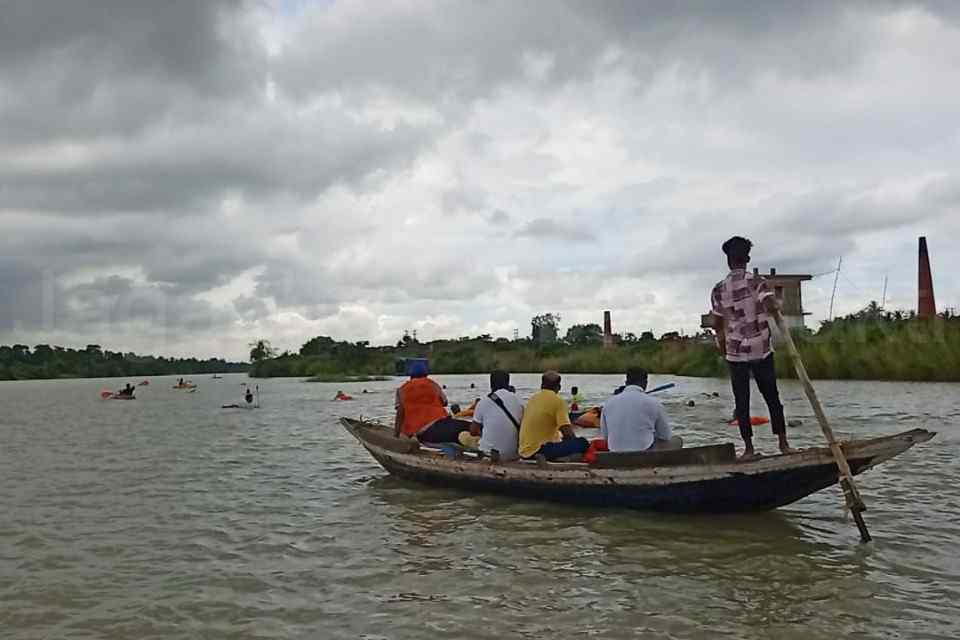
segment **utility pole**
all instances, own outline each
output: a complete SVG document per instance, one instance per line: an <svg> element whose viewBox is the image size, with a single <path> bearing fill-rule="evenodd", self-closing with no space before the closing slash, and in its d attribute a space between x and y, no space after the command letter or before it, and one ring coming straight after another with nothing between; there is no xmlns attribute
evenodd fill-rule
<svg viewBox="0 0 960 640"><path fill-rule="evenodd" d="M832 292L829 309L828 320L832 321L833 317L834 302L837 289L838 281L842 264L842 255L838 262L838 266L835 275L835 279Z"/></svg>
<svg viewBox="0 0 960 640"><path fill-rule="evenodd" d="M884 277L883 284L882 299L880 307L881 309L885 309L885 303L887 288L888 277L886 274Z"/></svg>

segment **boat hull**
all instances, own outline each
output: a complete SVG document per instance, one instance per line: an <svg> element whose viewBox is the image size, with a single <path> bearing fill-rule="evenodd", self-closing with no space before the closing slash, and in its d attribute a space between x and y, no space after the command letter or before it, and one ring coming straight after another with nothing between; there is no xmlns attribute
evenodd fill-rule
<svg viewBox="0 0 960 640"><path fill-rule="evenodd" d="M506 483L492 479L463 477L412 469L386 459L378 461L391 475L435 486L573 504L679 513L730 513L769 510L792 503L837 483L838 475L835 463L808 468L769 472L762 475L735 475L725 478L677 483L659 486L601 486L588 484L565 487L561 491L540 482L519 480ZM859 472L856 463L850 463L855 474Z"/></svg>
<svg viewBox="0 0 960 640"><path fill-rule="evenodd" d="M792 503L837 483L838 471L828 449L813 449L794 454L773 456L750 462L717 464L690 464L637 468L596 468L583 464L537 464L526 462L500 464L470 459L452 459L420 448L368 423L343 419L342 423L386 470L397 477L435 486L564 503L681 513L727 513L769 510ZM918 429L893 436L844 444L851 470L857 474L901 453L915 444L931 439L934 433Z"/></svg>

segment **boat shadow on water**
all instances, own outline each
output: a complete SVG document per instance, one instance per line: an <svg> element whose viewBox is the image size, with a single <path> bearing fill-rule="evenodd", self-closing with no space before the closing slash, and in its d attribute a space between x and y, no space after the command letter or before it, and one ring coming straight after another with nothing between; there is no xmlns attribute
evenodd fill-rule
<svg viewBox="0 0 960 640"><path fill-rule="evenodd" d="M426 487L416 482L383 475L364 482L362 490L374 506L372 519L383 532L384 543L396 555L398 572L427 576L461 571L480 578L503 571L526 576L532 571L551 580L572 581L601 579L615 591L633 592L636 584L653 580L671 584L689 581L710 584L711 605L724 607L735 602L749 602L749 616L759 624L786 609L803 608L810 599L831 597L838 584L843 584L851 603L864 611L872 609L871 596L883 586L873 583L869 548L849 546L848 528L823 531L821 520L799 510L728 514L673 514L540 502L529 499L471 493L460 489Z"/></svg>
<svg viewBox="0 0 960 640"><path fill-rule="evenodd" d="M418 482L386 474L367 478L362 483L372 503L382 508L390 519L396 518L401 529L407 524L411 531L452 534L465 532L467 527L482 527L515 539L527 533L535 537L546 531L561 531L577 529L588 539L598 543L608 538L611 549L620 548L625 538L638 545L651 540L666 540L674 547L702 545L707 540L713 545L729 542L739 545L764 545L773 542L779 551L791 553L813 551L812 547L832 548L824 540L822 523L809 522L809 516L801 510L787 509L761 512L706 514L684 514L626 510L606 505L593 506L539 501L535 499L472 492L458 488L428 487Z"/></svg>

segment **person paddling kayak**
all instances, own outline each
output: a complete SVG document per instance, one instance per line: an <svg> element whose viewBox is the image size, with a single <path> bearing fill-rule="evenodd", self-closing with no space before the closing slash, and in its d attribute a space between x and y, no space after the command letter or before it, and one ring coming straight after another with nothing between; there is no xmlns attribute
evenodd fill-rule
<svg viewBox="0 0 960 640"><path fill-rule="evenodd" d="M570 403L569 407L570 411L575 412L579 411L579 406L584 400L583 396L579 392L579 388L576 386L571 386L571 396Z"/></svg>

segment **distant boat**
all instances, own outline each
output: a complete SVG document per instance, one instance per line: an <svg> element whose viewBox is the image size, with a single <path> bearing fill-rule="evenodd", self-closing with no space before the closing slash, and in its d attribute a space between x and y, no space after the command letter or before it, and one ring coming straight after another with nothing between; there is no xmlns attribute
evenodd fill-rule
<svg viewBox="0 0 960 640"><path fill-rule="evenodd" d="M708 513L765 511L789 504L838 483L838 468L829 448L821 447L745 461L737 461L733 443L668 451L628 453L597 453L597 463L520 461L499 463L469 455L451 458L441 450L422 445L415 439L396 437L389 426L341 417L341 423L388 472L399 477L446 488L453 487L472 492L496 493L548 501L679 513ZM895 435L840 443L853 473L857 475L934 437L935 433L920 428Z"/></svg>
<svg viewBox="0 0 960 640"><path fill-rule="evenodd" d="M212 377L212 379L223 379L223 376L220 376L216 374L213 374Z"/></svg>
<svg viewBox="0 0 960 640"><path fill-rule="evenodd" d="M102 399L107 400L132 400L136 399L134 395L130 394L122 394L118 392L114 392L110 390L104 390L100 392L100 394Z"/></svg>

